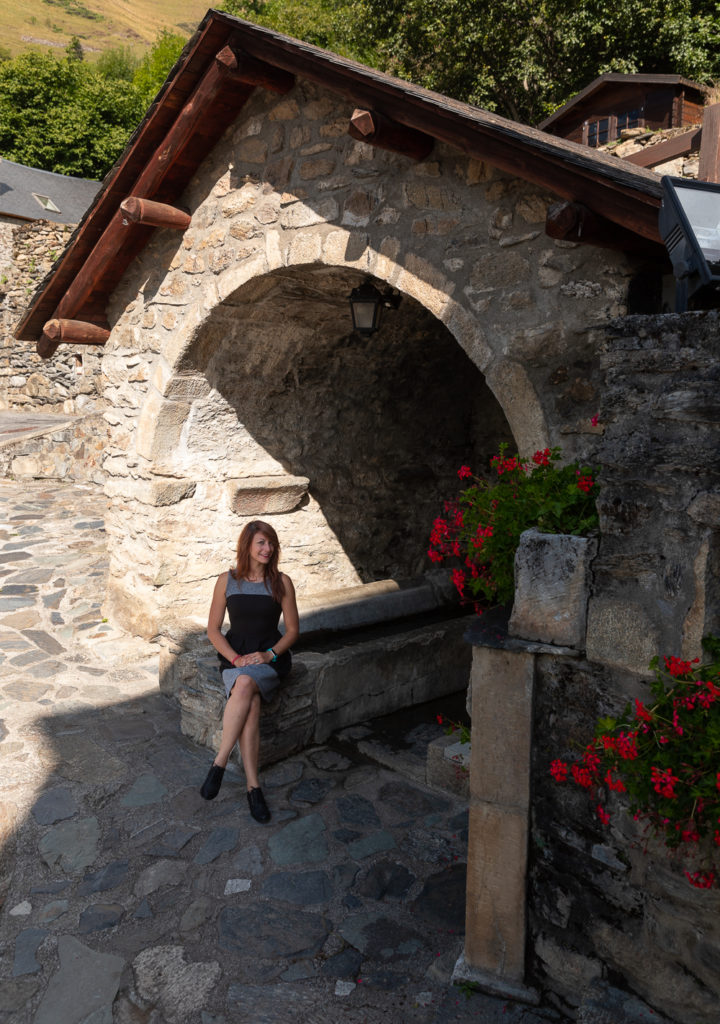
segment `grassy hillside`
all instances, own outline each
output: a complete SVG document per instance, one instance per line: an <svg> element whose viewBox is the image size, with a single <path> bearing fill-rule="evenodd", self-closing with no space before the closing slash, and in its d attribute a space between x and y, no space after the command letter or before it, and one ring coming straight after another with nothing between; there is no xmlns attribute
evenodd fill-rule
<svg viewBox="0 0 720 1024"><path fill-rule="evenodd" d="M212 3L208 0L2 0L0 7L0 43L14 55L29 49L65 48L72 36L78 36L89 60L106 50L117 46L130 47L140 55L164 28L189 38Z"/></svg>

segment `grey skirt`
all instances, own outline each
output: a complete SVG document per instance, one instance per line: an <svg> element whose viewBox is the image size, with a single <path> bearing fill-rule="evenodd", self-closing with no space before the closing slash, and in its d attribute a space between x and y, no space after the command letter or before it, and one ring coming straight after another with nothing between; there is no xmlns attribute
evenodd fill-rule
<svg viewBox="0 0 720 1024"><path fill-rule="evenodd" d="M276 671L267 663L262 664L254 664L242 667L233 667L225 669L221 672L227 698L230 694L239 675L249 675L257 685L263 700L267 702L271 700L282 682Z"/></svg>

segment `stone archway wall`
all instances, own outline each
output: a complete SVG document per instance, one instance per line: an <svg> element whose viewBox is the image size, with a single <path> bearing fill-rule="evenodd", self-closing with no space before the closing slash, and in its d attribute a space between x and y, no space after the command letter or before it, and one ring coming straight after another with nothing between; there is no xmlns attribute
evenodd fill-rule
<svg viewBox="0 0 720 1024"><path fill-rule="evenodd" d="M209 579L232 558L232 541L244 517L304 515L301 523L282 519L294 539L287 566L309 590L348 585L363 578L321 509L314 508L310 479L293 471L286 454L258 443L257 400L254 433L242 421L242 380L284 380L289 370L288 311L310 302L313 277L318 275L319 332L327 346L349 337L348 290L366 274L397 289L410 316L407 331L425 311L450 335L480 373L502 412L498 435L508 429L521 451L560 442L570 455L582 450L598 398L593 377L597 362L591 329L622 311L631 266L621 256L548 240L543 234L546 206L554 197L439 144L430 159L419 164L352 140L345 132L352 105L302 81L283 99L259 92L215 148L185 195L194 220L183 236L160 231L114 295L111 318L115 326L102 363L115 443L107 456L111 556L110 611L138 633L154 636L168 617L206 608ZM293 342L295 362L313 342L306 319ZM230 384L223 378L223 357L232 368ZM403 345L402 324L396 321L397 345Z"/></svg>

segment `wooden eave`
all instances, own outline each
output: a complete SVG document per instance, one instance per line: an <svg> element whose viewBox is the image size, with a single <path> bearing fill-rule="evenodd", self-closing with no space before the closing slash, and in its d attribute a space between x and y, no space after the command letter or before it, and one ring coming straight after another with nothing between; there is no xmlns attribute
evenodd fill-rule
<svg viewBox="0 0 720 1024"><path fill-rule="evenodd" d="M211 103L184 150L153 191L138 191L135 184L147 179L149 164L176 124L196 87L212 68L217 54L227 45L272 67L314 82L347 98L354 107L363 107L460 150L495 167L544 188L660 245L656 216L661 202L661 184L654 174L601 153L391 77L331 53L212 10L205 16L119 160L107 175L100 192L74 232L67 247L35 293L14 334L19 340L40 340L44 324L54 318L80 320L106 327L105 310L109 297L131 262L145 246L155 228L144 224L122 225L119 206L132 195L172 205L177 203L193 174L242 108L254 87L231 81ZM76 309L69 300L78 280L92 280L92 289ZM117 249L111 261L98 256L109 243Z"/></svg>

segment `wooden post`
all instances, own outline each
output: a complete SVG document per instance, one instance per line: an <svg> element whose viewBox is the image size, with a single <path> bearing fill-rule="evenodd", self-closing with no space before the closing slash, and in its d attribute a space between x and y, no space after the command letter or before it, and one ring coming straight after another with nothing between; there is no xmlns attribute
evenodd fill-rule
<svg viewBox="0 0 720 1024"><path fill-rule="evenodd" d="M377 147L396 152L415 160L422 160L428 156L434 145L434 138L413 128L409 128L376 112L358 108L353 112L348 130L351 137L359 141L363 141Z"/></svg>
<svg viewBox="0 0 720 1024"><path fill-rule="evenodd" d="M124 216L123 223L128 224L137 223L159 227L185 230L190 225L191 217L188 213L175 207L136 196L130 196L120 204L120 210Z"/></svg>
<svg viewBox="0 0 720 1024"><path fill-rule="evenodd" d="M706 107L704 111L700 152L698 179L710 182L720 183L720 102Z"/></svg>

